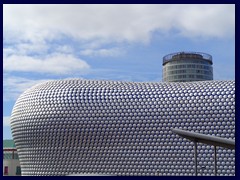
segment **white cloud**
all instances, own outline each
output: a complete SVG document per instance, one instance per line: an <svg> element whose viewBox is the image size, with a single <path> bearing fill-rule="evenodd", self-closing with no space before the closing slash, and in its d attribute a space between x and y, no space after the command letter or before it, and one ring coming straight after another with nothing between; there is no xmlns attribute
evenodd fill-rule
<svg viewBox="0 0 240 180"><path fill-rule="evenodd" d="M4 57L6 57L14 55L22 56L35 55L43 55L47 54L48 51L50 47L49 44L44 41L42 42L38 42L32 43L34 42L18 41L20 42L17 41L11 44L6 47L6 45L3 49L3 53ZM9 43L8 40L7 43ZM56 51L59 52L61 51Z"/></svg>
<svg viewBox="0 0 240 180"><path fill-rule="evenodd" d="M73 53L74 51L74 50L71 46L65 45L61 46L58 46L56 49L57 52L66 53L66 54L69 53Z"/></svg>
<svg viewBox="0 0 240 180"><path fill-rule="evenodd" d="M109 49L87 49L80 51L81 56L82 55L89 56L101 56L106 57L106 56L110 57L114 57L122 55L126 52L125 51L119 48L111 48Z"/></svg>
<svg viewBox="0 0 240 180"><path fill-rule="evenodd" d="M3 52L4 56L8 56L16 52L15 51L13 48L3 48Z"/></svg>
<svg viewBox="0 0 240 180"><path fill-rule="evenodd" d="M235 32L235 6L230 4L205 4L196 4L188 5L184 4L178 5L159 5L131 4L126 5L122 4L112 5L108 4L94 5L81 4L77 5L12 5L8 4L3 6L3 17L4 39L12 40L14 38L28 40L34 42L40 42L46 40L50 41L59 38L63 35L72 37L83 40L100 39L104 39L108 41L133 41L148 42L151 37L151 33L155 31L160 31L167 34L170 29L176 29L181 35L191 37L215 37L222 38L230 36L233 37Z"/></svg>
<svg viewBox="0 0 240 180"><path fill-rule="evenodd" d="M3 119L3 126L10 126L10 118L12 117L8 116L4 116Z"/></svg>
<svg viewBox="0 0 240 180"><path fill-rule="evenodd" d="M5 76L3 79L3 101L7 102L8 101L16 101L17 99L23 92L37 84L42 83L49 81L55 80L57 79L32 79L21 77L13 76L9 76L5 74L3 75ZM74 76L70 76L72 77L62 78L63 79L83 79L82 77Z"/></svg>
<svg viewBox="0 0 240 180"><path fill-rule="evenodd" d="M90 68L90 67L86 62L71 55L67 54L62 54L58 53L56 54L52 54L47 56L43 58L39 57L35 57L20 55L16 55L4 56L3 66L3 70L9 72L13 71L24 72L33 72L44 73L59 74L57 75L66 74L72 74L76 73L80 74L86 72L86 70Z"/></svg>
<svg viewBox="0 0 240 180"><path fill-rule="evenodd" d="M15 48L15 52L14 50L13 54L24 55L33 53L38 54L42 54L47 52L48 48L48 46L46 42L36 43L23 42L21 43L16 44L14 48Z"/></svg>
<svg viewBox="0 0 240 180"><path fill-rule="evenodd" d="M20 95L22 93L29 88L36 84L48 81L53 79L43 79L37 80L24 78L22 77L11 76L9 77L4 77L3 80L3 90L4 88L3 95L3 100L5 101L9 101L13 100L15 101Z"/></svg>
<svg viewBox="0 0 240 180"><path fill-rule="evenodd" d="M219 37L217 38L225 37L234 36L235 30L235 6L233 5L198 5L196 4L195 6L191 6L185 11L180 11L181 13L180 17L176 22L176 29L177 27L181 30L181 34L185 36L192 37L196 36L209 37ZM184 8L184 5L179 5L179 8Z"/></svg>

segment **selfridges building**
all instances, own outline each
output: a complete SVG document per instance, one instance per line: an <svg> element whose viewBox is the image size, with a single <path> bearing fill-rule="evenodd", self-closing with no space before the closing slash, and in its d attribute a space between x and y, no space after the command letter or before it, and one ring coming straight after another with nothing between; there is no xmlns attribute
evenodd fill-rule
<svg viewBox="0 0 240 180"><path fill-rule="evenodd" d="M59 175L80 174L133 175L188 176L194 175L194 147L192 142L182 138L172 132L171 128L175 128L235 140L235 81L207 81L176 83L142 83L111 81L99 81L72 79L51 81L34 86L23 93L18 99L13 109L11 120L12 133L18 152L22 171L22 175ZM198 143L198 175L214 175L213 146ZM235 175L235 151L217 146L217 163L218 175Z"/></svg>

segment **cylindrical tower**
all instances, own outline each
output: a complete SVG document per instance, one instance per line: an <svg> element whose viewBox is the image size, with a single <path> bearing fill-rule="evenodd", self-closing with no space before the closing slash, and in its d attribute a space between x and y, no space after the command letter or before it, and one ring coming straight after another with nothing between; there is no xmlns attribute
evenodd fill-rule
<svg viewBox="0 0 240 180"><path fill-rule="evenodd" d="M175 53L169 54L163 57L163 81L166 82L183 82L196 81L200 81L213 80L212 56L208 54L199 52L179 52Z"/></svg>

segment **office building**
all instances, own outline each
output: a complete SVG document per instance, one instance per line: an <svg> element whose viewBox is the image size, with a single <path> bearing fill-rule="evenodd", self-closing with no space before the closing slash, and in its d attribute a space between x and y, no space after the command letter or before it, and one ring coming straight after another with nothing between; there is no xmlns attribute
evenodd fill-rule
<svg viewBox="0 0 240 180"><path fill-rule="evenodd" d="M13 140L3 140L3 175L6 176L20 176L21 174L21 169L18 155L16 147Z"/></svg>
<svg viewBox="0 0 240 180"><path fill-rule="evenodd" d="M200 81L204 81L213 80L213 69L212 64L213 64L211 55L205 53L195 52L176 52L178 53L174 53L164 56L163 59L163 82L181 82Z"/></svg>

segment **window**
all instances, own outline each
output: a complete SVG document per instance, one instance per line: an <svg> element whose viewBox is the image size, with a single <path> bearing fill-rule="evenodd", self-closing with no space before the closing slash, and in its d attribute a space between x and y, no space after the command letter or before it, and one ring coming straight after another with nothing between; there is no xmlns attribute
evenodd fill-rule
<svg viewBox="0 0 240 180"><path fill-rule="evenodd" d="M183 78L182 75L178 75L178 79L182 79Z"/></svg>
<svg viewBox="0 0 240 180"><path fill-rule="evenodd" d="M21 175L21 168L22 167L18 166L16 168L16 175Z"/></svg>
<svg viewBox="0 0 240 180"><path fill-rule="evenodd" d="M19 159L18 154L16 152L14 155L14 159Z"/></svg>
<svg viewBox="0 0 240 180"><path fill-rule="evenodd" d="M4 169L4 175L8 175L8 166L5 166Z"/></svg>
<svg viewBox="0 0 240 180"><path fill-rule="evenodd" d="M201 75L197 75L196 76L198 79L202 79L204 77Z"/></svg>

